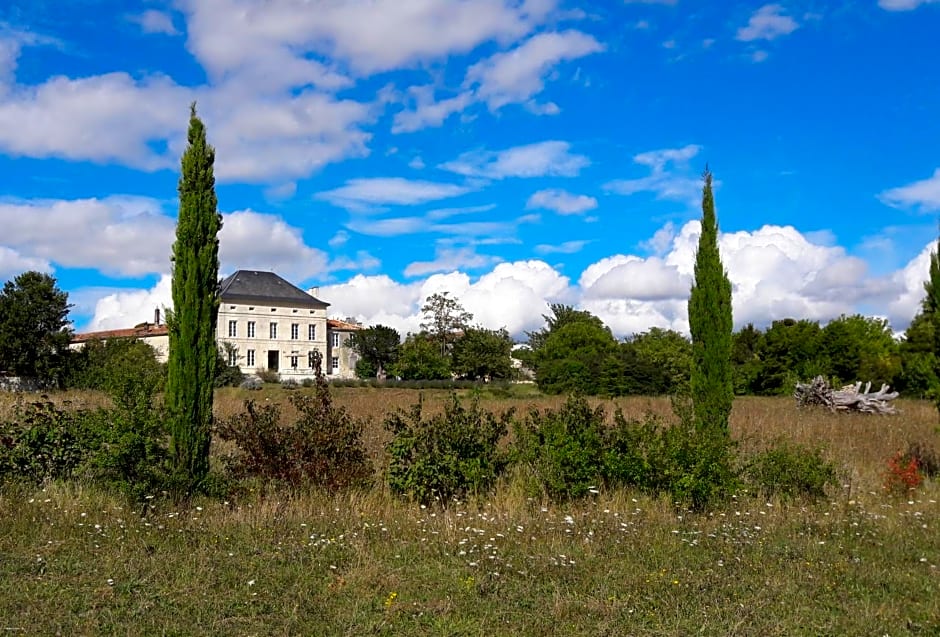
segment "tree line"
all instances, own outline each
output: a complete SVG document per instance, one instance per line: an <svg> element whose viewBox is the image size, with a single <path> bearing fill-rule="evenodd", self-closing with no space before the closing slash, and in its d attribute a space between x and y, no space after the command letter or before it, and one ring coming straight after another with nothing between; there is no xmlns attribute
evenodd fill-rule
<svg viewBox="0 0 940 637"><path fill-rule="evenodd" d="M921 311L901 337L897 339L885 319L845 314L823 325L818 321L788 318L774 321L764 330L749 324L731 334L731 382L735 395L791 395L796 383L822 374L835 385L871 380L874 385L885 383L911 397L929 397L937 382L932 313ZM548 393L579 392L594 395L649 395L682 393L689 389L693 349L691 340L674 330L655 328L619 341L597 316L567 305L553 304L544 328L528 334L530 348L516 353L535 374L539 388Z"/></svg>

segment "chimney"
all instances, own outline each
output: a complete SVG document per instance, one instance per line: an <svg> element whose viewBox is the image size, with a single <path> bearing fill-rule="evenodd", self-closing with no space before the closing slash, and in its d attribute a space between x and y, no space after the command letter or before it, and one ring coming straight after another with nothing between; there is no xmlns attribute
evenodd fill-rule
<svg viewBox="0 0 940 637"><path fill-rule="evenodd" d="M310 288L308 292L311 296L318 297L319 291L319 286L314 287Z"/></svg>
<svg viewBox="0 0 940 637"><path fill-rule="evenodd" d="M155 326L159 326L161 321L161 311L159 307L157 307L154 311L154 324Z"/></svg>

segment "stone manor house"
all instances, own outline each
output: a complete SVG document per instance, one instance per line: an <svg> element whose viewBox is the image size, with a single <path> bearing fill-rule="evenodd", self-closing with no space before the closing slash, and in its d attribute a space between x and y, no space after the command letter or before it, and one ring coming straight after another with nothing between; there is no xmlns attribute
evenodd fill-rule
<svg viewBox="0 0 940 637"><path fill-rule="evenodd" d="M354 378L358 357L347 344L350 334L362 328L358 323L327 318L327 303L304 291L272 272L239 270L221 281L217 333L218 344L231 344L229 364L238 365L244 374L250 375L261 369L277 372L282 380L293 379L298 381L313 377L313 351L321 353L323 373L329 378ZM150 344L156 351L159 360L166 361L169 347L167 326L161 323L159 308L155 312L154 323L142 323L133 328L76 334L72 342L72 348L80 348L91 339L135 338Z"/></svg>

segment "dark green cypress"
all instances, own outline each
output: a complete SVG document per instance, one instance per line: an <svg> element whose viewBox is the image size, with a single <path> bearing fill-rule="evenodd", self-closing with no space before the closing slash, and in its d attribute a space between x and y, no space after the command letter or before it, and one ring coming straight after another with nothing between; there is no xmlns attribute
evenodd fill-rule
<svg viewBox="0 0 940 637"><path fill-rule="evenodd" d="M934 341L933 347L935 356L934 369L935 378L940 378L940 236L938 236L937 247L930 254L929 279L924 283L925 295L922 305L922 312L929 317L930 322L933 327ZM935 386L932 391L937 409L940 414L940 387Z"/></svg>
<svg viewBox="0 0 940 637"><path fill-rule="evenodd" d="M688 305L693 357L690 384L695 420L699 428L727 434L733 399L732 365L731 361L733 328L731 284L723 267L718 246L718 225L715 213L711 172L706 168L704 175L701 229L694 269L694 281Z"/></svg>
<svg viewBox="0 0 940 637"><path fill-rule="evenodd" d="M169 352L166 400L171 438L170 447L174 486L186 493L199 488L208 472L214 384L217 357L216 324L219 305L218 274L218 235L222 222L217 206L213 165L215 157L214 148L207 143L204 123L196 116L196 107L194 102L191 106L187 147L181 159L181 175L178 186L179 206L176 240L173 246L172 285L173 311L169 321Z"/></svg>

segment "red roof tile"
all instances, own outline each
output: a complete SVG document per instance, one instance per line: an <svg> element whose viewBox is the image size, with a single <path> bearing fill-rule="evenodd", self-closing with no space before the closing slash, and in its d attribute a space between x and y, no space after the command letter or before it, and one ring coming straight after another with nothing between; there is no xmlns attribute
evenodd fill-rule
<svg viewBox="0 0 940 637"><path fill-rule="evenodd" d="M90 340L105 340L115 338L143 338L160 336L164 336L168 334L168 329L166 325L155 325L151 323L144 323L131 328L91 332L75 334L70 342L75 343L86 342Z"/></svg>

